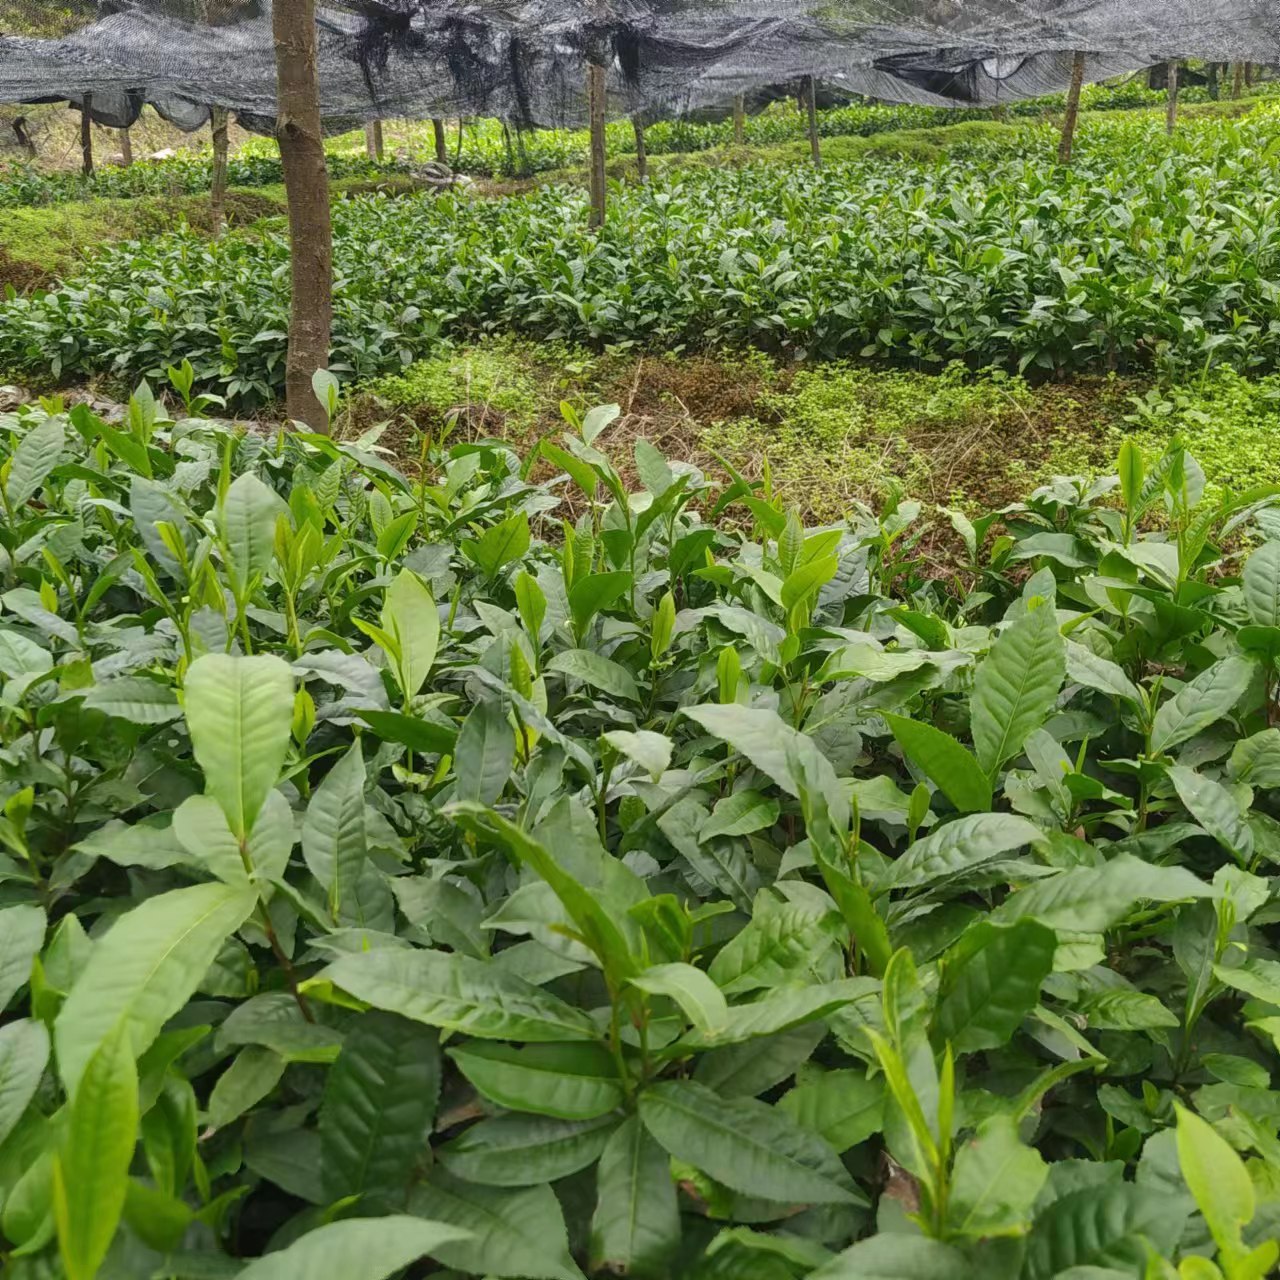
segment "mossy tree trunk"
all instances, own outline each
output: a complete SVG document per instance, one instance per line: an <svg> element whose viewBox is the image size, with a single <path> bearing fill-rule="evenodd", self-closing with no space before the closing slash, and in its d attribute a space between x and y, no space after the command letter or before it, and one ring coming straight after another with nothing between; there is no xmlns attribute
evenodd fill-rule
<svg viewBox="0 0 1280 1280"><path fill-rule="evenodd" d="M274 0L273 31L277 72L277 130L287 196L291 251L291 311L286 372L286 399L288 417L318 431L328 431L328 415L312 388L313 375L328 364L331 330L332 302L332 239L327 171L322 136L317 63L317 38L314 0Z"/></svg>
<svg viewBox="0 0 1280 1280"><path fill-rule="evenodd" d="M225 222L225 210L228 173L228 113L225 108L213 107L210 113L210 119L213 153L213 160L210 191L212 233L215 238L221 237Z"/></svg>
<svg viewBox="0 0 1280 1280"><path fill-rule="evenodd" d="M808 75L805 79L804 94L805 107L807 115L808 131L812 160L815 168L822 169L821 148L817 117L816 92L816 78Z"/></svg>
<svg viewBox="0 0 1280 1280"><path fill-rule="evenodd" d="M637 158L637 168L639 179L643 183L648 181L648 164L647 147L644 122L639 115L634 115L632 119Z"/></svg>
<svg viewBox="0 0 1280 1280"><path fill-rule="evenodd" d="M1071 79L1066 99L1065 109L1058 152L1058 160L1060 164L1067 164L1071 161L1075 133L1078 120L1080 101L1086 64L1086 54L1078 50L1074 55Z"/></svg>

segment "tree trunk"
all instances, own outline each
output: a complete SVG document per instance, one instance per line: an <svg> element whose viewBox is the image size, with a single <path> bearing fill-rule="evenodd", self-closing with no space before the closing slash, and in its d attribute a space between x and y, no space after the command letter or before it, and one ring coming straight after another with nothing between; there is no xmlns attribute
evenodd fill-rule
<svg viewBox="0 0 1280 1280"><path fill-rule="evenodd" d="M601 227L605 221L607 200L606 149L606 71L603 65L591 63L588 68L588 90L590 133L590 189L591 209L589 223L590 227Z"/></svg>
<svg viewBox="0 0 1280 1280"><path fill-rule="evenodd" d="M213 152L213 160L210 191L212 233L215 239L221 236L225 222L225 201L228 172L228 114L226 108L212 107L210 117Z"/></svg>
<svg viewBox="0 0 1280 1280"><path fill-rule="evenodd" d="M130 129L127 127L119 131L120 140L122 165L125 167L131 166L133 162L133 156Z"/></svg>
<svg viewBox="0 0 1280 1280"><path fill-rule="evenodd" d="M647 182L648 178L648 166L647 147L645 133L645 126L639 115L632 116L632 121L636 147L638 176L642 183Z"/></svg>
<svg viewBox="0 0 1280 1280"><path fill-rule="evenodd" d="M1067 95L1058 154L1059 164L1068 164L1072 156L1074 136L1078 119L1081 93L1086 65L1086 54L1078 50L1074 56L1071 80Z"/></svg>
<svg viewBox="0 0 1280 1280"><path fill-rule="evenodd" d="M82 172L85 177L92 177L94 173L94 163L91 114L92 94L85 94L82 103L80 125L80 140L82 156Z"/></svg>
<svg viewBox="0 0 1280 1280"><path fill-rule="evenodd" d="M1234 65L1232 89L1231 94L1233 100L1241 99L1244 79L1244 63L1237 61Z"/></svg>
<svg viewBox="0 0 1280 1280"><path fill-rule="evenodd" d="M432 118L431 123L433 132L435 155L437 162L443 165L448 165L448 152L444 121L439 118Z"/></svg>
<svg viewBox="0 0 1280 1280"><path fill-rule="evenodd" d="M383 161L385 150L382 120L374 120L366 123L365 129L367 154L369 159L378 162Z"/></svg>
<svg viewBox="0 0 1280 1280"><path fill-rule="evenodd" d="M327 415L312 387L313 374L328 365L331 330L332 296L332 245L328 183L320 117L315 0L275 0L272 13L277 73L277 132L287 196L291 250L291 311L286 372L287 416L319 432L329 428Z"/></svg>
<svg viewBox="0 0 1280 1280"><path fill-rule="evenodd" d="M745 106L744 95L740 94L734 98L733 107L733 137L734 145L740 147L745 145Z"/></svg>
<svg viewBox="0 0 1280 1280"><path fill-rule="evenodd" d="M1206 61L1205 66L1206 85L1208 94L1211 101L1219 101L1220 93L1219 76L1220 64L1215 61Z"/></svg>
<svg viewBox="0 0 1280 1280"><path fill-rule="evenodd" d="M1249 61L1244 62L1244 83L1246 88L1252 88L1254 83L1253 64Z"/></svg>
<svg viewBox="0 0 1280 1280"><path fill-rule="evenodd" d="M813 163L816 168L821 169L822 165L821 148L818 130L816 98L816 78L808 75L805 79L804 97L808 121L808 132Z"/></svg>
<svg viewBox="0 0 1280 1280"><path fill-rule="evenodd" d="M1166 132L1171 135L1175 132L1177 119L1179 79L1179 64L1177 60L1170 60L1167 65L1167 101Z"/></svg>

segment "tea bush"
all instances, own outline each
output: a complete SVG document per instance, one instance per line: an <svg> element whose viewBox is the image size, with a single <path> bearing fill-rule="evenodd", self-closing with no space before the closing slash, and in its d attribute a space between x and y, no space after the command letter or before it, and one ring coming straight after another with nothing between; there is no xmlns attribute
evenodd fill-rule
<svg viewBox="0 0 1280 1280"><path fill-rule="evenodd" d="M1227 362L1242 370L1274 368L1280 353L1275 289L1280 236L1270 212L1280 174L1280 155L1269 144L1277 114L1261 108L1243 122L1203 119L1171 141L1156 121L1110 120L1089 127L1070 170L1045 163L1044 154L936 163L870 158L817 171L781 165L674 172L647 186L616 189L608 224L598 236L587 228L584 194L556 187L496 202L465 195L351 198L336 206L336 284L333 368L365 380L432 352L440 335L511 331L593 346L755 346L799 357L862 356L937 368L952 360L1063 375L1076 370L1145 367L1180 370ZM165 366L189 353L200 386L248 409L274 398L283 381L288 249L283 229L213 244L187 233L102 251L84 275L47 295L11 300L0 306L0 367L63 375L161 376Z"/></svg>
<svg viewBox="0 0 1280 1280"><path fill-rule="evenodd" d="M170 372L184 411L174 422L143 387L118 425L51 401L0 418L3 587L0 632L0 1230L11 1276L381 1280L428 1256L450 1276L581 1280L582 1275L800 1280L1264 1277L1280 1254L1280 1108L1271 1085L1280 1031L1274 868L1280 860L1280 730L1274 727L1280 635L1280 488L1205 498L1202 471L1178 442L1156 457L1125 445L1116 478L1058 479L1002 512L949 520L957 564L952 582L922 575L919 548L935 516L906 501L808 529L744 476L705 474L636 440L630 458L610 458L611 406L569 418L536 459L484 440L433 451L413 482L386 464L373 433L344 444L316 434L253 435L205 418L186 364Z"/></svg>

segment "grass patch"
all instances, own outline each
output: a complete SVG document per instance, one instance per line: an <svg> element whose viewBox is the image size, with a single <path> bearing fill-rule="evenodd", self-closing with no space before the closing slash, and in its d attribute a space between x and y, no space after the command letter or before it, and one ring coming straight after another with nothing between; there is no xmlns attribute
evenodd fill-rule
<svg viewBox="0 0 1280 1280"><path fill-rule="evenodd" d="M806 367L776 380L759 398L755 415L711 423L701 435L703 446L721 453L752 474L768 474L774 491L818 519L838 519L854 501L876 502L900 491L938 503L998 505L1054 474L1096 470L1111 462L1122 426L1129 386L1117 379L1086 380L1071 386L1032 386L1022 379L995 371L974 375L955 363L939 375L839 363Z"/></svg>
<svg viewBox="0 0 1280 1280"><path fill-rule="evenodd" d="M566 399L582 407L595 387L599 358L561 343L535 343L504 335L493 335L462 346L444 344L438 353L409 365L402 373L380 377L361 385L352 400L348 432L363 430L375 421L390 419L391 424L380 440L407 463L417 455L423 439L497 437L524 444L561 425L560 403Z"/></svg>
<svg viewBox="0 0 1280 1280"><path fill-rule="evenodd" d="M207 232L213 228L208 197L156 195L130 199L103 199L0 211L0 288L8 284L21 291L44 286L71 272L101 244L147 238L177 229L182 224ZM282 214L283 190L278 200L269 190L232 188L226 195L227 225L242 228L264 217Z"/></svg>
<svg viewBox="0 0 1280 1280"><path fill-rule="evenodd" d="M1134 398L1128 414L1130 430L1147 451L1160 450L1174 437L1180 437L1203 469L1208 483L1220 489L1238 491L1261 485L1280 484L1280 453L1275 446L1280 434L1280 375L1250 379L1225 366L1194 383L1175 387L1155 387Z"/></svg>

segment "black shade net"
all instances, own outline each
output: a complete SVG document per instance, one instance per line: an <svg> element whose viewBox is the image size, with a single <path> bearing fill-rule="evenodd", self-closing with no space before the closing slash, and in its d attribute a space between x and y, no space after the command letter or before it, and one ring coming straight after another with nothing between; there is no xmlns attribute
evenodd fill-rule
<svg viewBox="0 0 1280 1280"><path fill-rule="evenodd" d="M808 75L848 92L886 100L953 106L987 106L1061 90L1068 84L1076 50L1086 53L1086 80L1103 79L1168 59L1193 57L1216 61L1280 62L1280 4L1273 0L321 0L317 11L322 112L329 121L408 117L490 116L533 126L578 126L586 121L585 71L589 61L606 66L611 114L680 114ZM269 0L0 0L0 102L86 101L99 124L130 125L145 102L185 130L200 126L212 105L230 109L249 127L269 132L275 122L275 71Z"/></svg>

